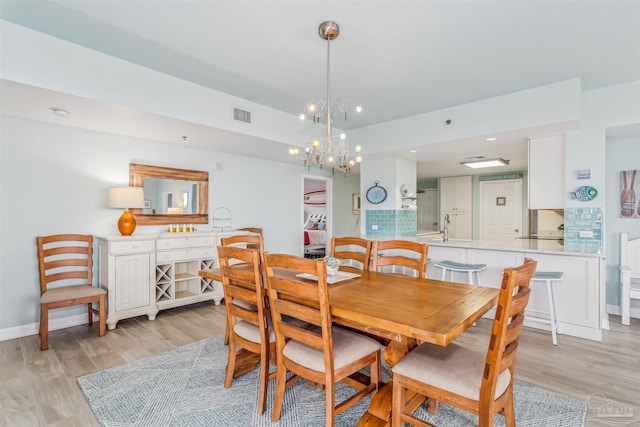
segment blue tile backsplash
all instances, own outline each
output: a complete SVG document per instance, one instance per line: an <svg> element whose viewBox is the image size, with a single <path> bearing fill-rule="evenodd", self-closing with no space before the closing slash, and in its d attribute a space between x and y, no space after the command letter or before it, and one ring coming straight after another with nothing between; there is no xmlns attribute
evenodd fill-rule
<svg viewBox="0 0 640 427"><path fill-rule="evenodd" d="M403 209L401 210L369 210L365 211L366 235L370 237L395 236L415 236L417 232L417 212L414 210ZM375 225L379 226L377 230L371 229Z"/></svg>
<svg viewBox="0 0 640 427"><path fill-rule="evenodd" d="M568 252L595 253L601 253L603 238L602 208L566 208L564 211L564 249Z"/></svg>

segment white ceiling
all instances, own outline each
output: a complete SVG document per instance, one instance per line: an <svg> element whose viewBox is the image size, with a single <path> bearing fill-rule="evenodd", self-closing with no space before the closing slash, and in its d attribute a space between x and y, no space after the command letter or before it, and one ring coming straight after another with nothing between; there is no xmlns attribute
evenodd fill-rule
<svg viewBox="0 0 640 427"><path fill-rule="evenodd" d="M331 45L332 75L332 96L346 96L364 106L364 114L352 117L342 128L355 128L448 107L578 77L587 90L640 79L640 1L455 1L254 1L178 0L174 1L104 0L0 0L0 18L128 61L293 114L299 113L311 97L325 98L325 42L316 34L319 23L330 18L341 26L341 34ZM483 152L469 152L469 141L418 147L418 179L450 175L464 156L480 155L511 159L511 170L526 170L526 137L537 130L525 130L507 135L497 135L498 140L481 148ZM156 120L173 120L149 115L146 129L141 111L134 127L119 119L133 112L120 111L112 120L113 132L163 141L162 135L146 135L146 130L159 129ZM3 113L18 116L18 107L3 99ZM72 125L91 128L89 113ZM118 108L95 104L89 111L105 108L109 113L118 113ZM29 96L49 98L56 93L32 92ZM193 132L221 132L214 129L201 129L194 125ZM229 144L237 152L250 145ZM12 91L33 89L12 85ZM225 147L207 147L220 151L230 151ZM37 113L22 111L22 118ZM271 149L264 157L275 155Z"/></svg>

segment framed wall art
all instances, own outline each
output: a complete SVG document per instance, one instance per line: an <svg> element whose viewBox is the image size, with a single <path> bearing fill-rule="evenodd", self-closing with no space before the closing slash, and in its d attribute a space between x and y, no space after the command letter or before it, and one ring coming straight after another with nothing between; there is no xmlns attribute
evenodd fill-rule
<svg viewBox="0 0 640 427"><path fill-rule="evenodd" d="M639 201L640 189L640 170L629 170L620 172L620 217L627 218L640 218L640 205Z"/></svg>

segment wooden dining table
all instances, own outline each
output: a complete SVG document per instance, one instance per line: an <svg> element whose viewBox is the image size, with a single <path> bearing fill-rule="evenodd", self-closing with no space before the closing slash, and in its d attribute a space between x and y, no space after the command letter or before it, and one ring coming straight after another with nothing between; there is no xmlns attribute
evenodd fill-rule
<svg viewBox="0 0 640 427"><path fill-rule="evenodd" d="M385 339L387 344L383 353L384 360L392 367L421 341L443 346L449 344L495 305L498 299L499 289L395 274L344 268L340 270L355 273L359 276L328 285L330 308L333 322ZM390 425L392 402L392 382L383 385L373 399L368 410L359 421L358 426L379 426ZM200 271L201 276L217 280L220 271ZM425 399L417 396L410 401L416 409Z"/></svg>

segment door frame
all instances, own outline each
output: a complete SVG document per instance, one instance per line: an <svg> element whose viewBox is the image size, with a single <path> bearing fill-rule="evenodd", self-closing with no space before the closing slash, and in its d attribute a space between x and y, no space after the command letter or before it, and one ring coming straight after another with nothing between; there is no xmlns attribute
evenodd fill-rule
<svg viewBox="0 0 640 427"><path fill-rule="evenodd" d="M305 218L304 205L305 180L323 181L325 186L326 196L326 205L327 219L326 223L327 237L325 248L325 254L329 254L330 243L333 233L332 229L333 227L333 177L328 177L313 175L306 175L302 174L301 179L300 195L299 199L301 202L300 206L301 212L301 218L300 225L304 225ZM301 237L302 245L301 252L304 256L304 230Z"/></svg>

